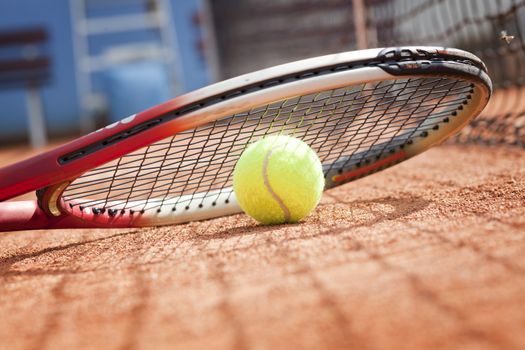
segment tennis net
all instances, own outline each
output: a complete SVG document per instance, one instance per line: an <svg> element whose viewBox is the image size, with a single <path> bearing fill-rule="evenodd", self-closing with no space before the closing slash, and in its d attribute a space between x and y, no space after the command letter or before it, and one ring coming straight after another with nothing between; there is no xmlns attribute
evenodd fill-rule
<svg viewBox="0 0 525 350"><path fill-rule="evenodd" d="M525 147L525 45L524 41L525 25L525 1L521 0L367 0L365 6L367 46L432 45L455 47L467 50L477 55L486 63L495 88L492 100L484 112L456 136L453 141L464 143L504 144Z"/></svg>

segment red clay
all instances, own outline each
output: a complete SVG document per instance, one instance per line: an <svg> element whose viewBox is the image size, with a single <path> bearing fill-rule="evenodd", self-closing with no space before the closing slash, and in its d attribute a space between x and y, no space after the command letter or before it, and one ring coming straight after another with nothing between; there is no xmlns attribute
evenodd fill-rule
<svg viewBox="0 0 525 350"><path fill-rule="evenodd" d="M305 222L295 225L264 227L241 215L171 227L129 230L92 230L24 232L0 234L0 348L21 349L95 348L100 349L286 348L423 349L525 349L525 151L516 149L454 146L446 145L430 151L391 169L327 192L318 208ZM11 151L2 153L2 163L17 159L23 152Z"/></svg>

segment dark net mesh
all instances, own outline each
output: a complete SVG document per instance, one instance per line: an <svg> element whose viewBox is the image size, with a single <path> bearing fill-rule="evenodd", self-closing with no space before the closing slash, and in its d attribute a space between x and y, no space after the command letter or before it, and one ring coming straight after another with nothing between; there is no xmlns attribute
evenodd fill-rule
<svg viewBox="0 0 525 350"><path fill-rule="evenodd" d="M525 148L525 86L525 0L361 0L364 8L364 13L353 7L354 1L344 0L288 0L270 1L248 0L214 0L211 5L217 37L219 77L225 78L277 64L314 56L358 49L359 31L364 32L364 41L367 48L406 45L433 45L454 47L472 52L481 58L487 65L496 89L491 103L483 114L478 117L453 140L457 142L514 145ZM360 28L361 22L365 23L364 28ZM365 17L366 21L356 20Z"/></svg>
<svg viewBox="0 0 525 350"><path fill-rule="evenodd" d="M379 46L416 45L434 45L455 47L469 51L477 55L486 63L495 88L493 98L487 109L456 137L454 141L513 145L525 147L525 89L523 85L525 81L525 1L521 0L366 0L367 29L366 34L369 47Z"/></svg>
<svg viewBox="0 0 525 350"><path fill-rule="evenodd" d="M310 145L318 154L324 166L325 174L344 169L352 169L376 161L420 137L426 137L429 131L438 129L440 124L448 122L469 100L473 91L471 83L466 81L441 78L415 78L393 80L357 85L286 99L227 117L163 140L88 172L70 184L63 194L64 201L71 206L88 207L112 213L126 211L163 210L167 207L177 210L201 205L204 199L224 197L232 192L232 171L242 152L248 144L270 134L283 134L298 137Z"/></svg>

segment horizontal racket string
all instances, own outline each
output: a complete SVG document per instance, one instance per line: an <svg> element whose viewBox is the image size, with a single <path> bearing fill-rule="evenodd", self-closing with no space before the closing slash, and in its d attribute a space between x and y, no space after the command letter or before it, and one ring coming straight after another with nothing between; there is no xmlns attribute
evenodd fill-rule
<svg viewBox="0 0 525 350"><path fill-rule="evenodd" d="M130 211L159 210L169 205L173 210L186 209L194 205L202 205L203 200L227 199L231 194L232 172L238 158L248 144L270 134L285 134L298 137L310 145L318 154L327 173L335 167L346 168L364 163L408 142L414 137L432 129L459 108L472 92L472 85L465 81L441 78L411 78L385 81L351 86L287 99L251 109L181 133L134 152L84 174L67 187L63 194L64 201L72 207L90 207L100 211L120 212Z"/></svg>
<svg viewBox="0 0 525 350"><path fill-rule="evenodd" d="M145 153L137 153L132 156L130 160L119 162L119 169L122 171L128 171L120 173L120 179L123 180L127 179L131 180L135 179L136 161L137 157L144 157ZM142 170L144 171L143 176L150 175L146 172L149 171L153 174L157 173L158 167L157 161L164 161L167 155L161 154L150 154L148 156L148 164L142 166ZM195 157L192 162L188 162L185 166L179 166L178 160L172 160L163 164L165 170L174 170L175 168L194 167L193 169L206 166L197 164L199 159ZM87 184L102 184L111 180L105 178L101 178L96 180L92 180L76 181L69 189L79 189L78 194L83 194L80 189ZM102 169L98 169L90 173L92 177L102 174L112 167L105 167ZM443 102L442 107L456 105L456 101L444 103ZM440 117L440 114L429 117L429 121ZM407 126L418 123L414 121L404 124ZM183 147L177 146L178 147L173 146L172 150L183 149ZM227 152L223 151L224 152L217 152L217 155L227 155ZM335 126L334 130L342 129L339 124ZM426 107L430 111L434 109L434 105ZM397 117L404 116L405 113L398 112ZM345 128L346 133L353 130L352 128ZM242 142L245 138L240 138L236 141ZM315 126L310 129L310 131L315 131ZM360 140L356 136L355 141ZM387 125L387 120L383 124ZM420 111L424 111L424 109L420 109ZM357 117L354 121L358 121ZM318 128L322 128L322 126L318 126ZM85 193L89 193L88 189ZM381 122L376 125L381 125ZM354 129L358 128L359 126L353 128ZM367 136L360 136L363 138ZM385 113L387 116L389 113Z"/></svg>
<svg viewBox="0 0 525 350"><path fill-rule="evenodd" d="M169 163L165 162L163 165L165 171L184 170L184 168L191 168L194 173L198 173L201 170L207 170L207 164L199 164L199 161L196 157L193 161L189 162L184 166L180 166L179 162L176 160ZM86 184L97 185L101 185L111 181L111 180L104 178L91 181L84 181L77 183L75 183L73 189L77 189L76 195L80 196L97 193L88 188L81 190ZM121 170L127 170L127 172L120 174L119 179L122 180L121 188L126 189L128 185L135 181L136 177L135 171L136 167L131 164L125 167L124 168L120 162L119 166ZM142 168L142 181L153 180L156 180L152 182L143 184L148 184L155 183L158 178L158 164L154 163L147 167L143 165ZM430 117L431 120L437 119L445 115L441 113ZM364 140L367 136L356 137L354 141ZM217 152L217 155L228 155L228 152ZM393 142L391 145L398 146L402 141ZM339 148L344 149L344 145L340 147L335 146L331 149L336 150ZM102 187L99 192L101 193L106 190ZM158 159L164 161L166 157ZM414 123L408 123L405 125L416 124ZM384 132L382 136L387 136ZM312 144L315 144L315 140L313 140ZM344 131L350 131L348 128ZM115 191L118 188L114 187Z"/></svg>
<svg viewBox="0 0 525 350"><path fill-rule="evenodd" d="M132 154L123 156L119 165L119 170L130 170L130 175L133 174L136 167L136 159L141 158L146 154L142 152L136 152ZM141 170L156 170L158 167L155 161L164 159L166 156L158 151L157 154L148 153L148 161L152 164L150 168L143 166ZM382 107L376 107L374 111L385 111L385 115L392 114L396 114L398 117L405 116L411 112L409 111L397 111L393 109L394 106L387 105ZM179 142L179 144L174 144L171 140L168 142L160 142L155 145L160 147L165 146L170 146L172 151L183 150L187 147L187 145ZM436 103L432 102L425 104L415 101L417 102L404 102L404 107L408 107L412 105L416 105L420 108L420 112L424 111L422 107L428 106L429 111L433 109ZM90 174L92 177L114 168L114 165L100 167L94 170ZM81 181L77 180L74 185L70 186L70 189L79 188L88 183L93 183L92 180ZM456 105L458 101L449 101L441 105L442 107ZM244 141L250 137L249 135L243 137L242 135L235 141L240 142ZM372 107L362 106L359 111L364 112L368 109L372 109ZM178 141L190 141L192 137L183 137ZM450 89L449 93L460 89L456 87L457 88ZM353 110L347 108L344 112L348 113ZM311 131L314 131L315 125L311 127ZM204 141L200 141L200 145L204 145ZM105 178L99 181L109 181ZM195 153L200 153L200 150L196 150ZM355 118L354 121L360 120L359 118ZM430 116L431 119L438 116ZM323 128L320 124L317 128ZM194 143L194 146L198 146L198 143ZM214 144L207 143L208 147L209 146ZM199 131L203 131L207 128L204 128ZM344 130L347 131L352 130L350 129L352 128ZM130 176L130 178L134 178L134 176ZM305 121L308 119L305 116ZM314 115L313 118L318 117ZM367 116L364 114L363 118Z"/></svg>

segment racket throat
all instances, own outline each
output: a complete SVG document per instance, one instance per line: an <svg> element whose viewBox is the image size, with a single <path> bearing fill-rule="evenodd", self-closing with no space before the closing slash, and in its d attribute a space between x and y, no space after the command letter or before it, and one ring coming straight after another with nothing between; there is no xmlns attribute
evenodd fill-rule
<svg viewBox="0 0 525 350"><path fill-rule="evenodd" d="M66 181L61 183L41 189L36 191L37 199L38 206L48 215L54 217L58 217L63 215L61 208L61 196L63 192L67 187L70 183L70 181Z"/></svg>

